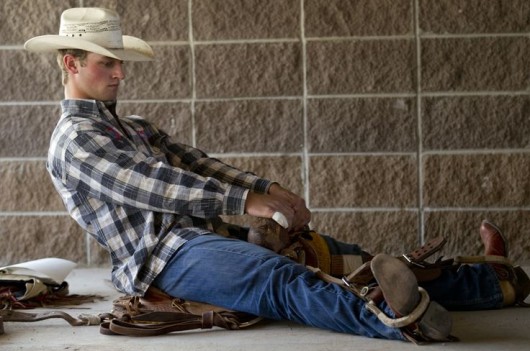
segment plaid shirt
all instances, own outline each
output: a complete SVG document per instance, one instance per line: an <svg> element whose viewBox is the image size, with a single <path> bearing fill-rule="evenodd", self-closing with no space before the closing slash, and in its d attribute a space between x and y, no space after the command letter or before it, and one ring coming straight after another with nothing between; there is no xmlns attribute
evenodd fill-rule
<svg viewBox="0 0 530 351"><path fill-rule="evenodd" d="M110 252L113 267L112 280L117 289L127 294L142 295L179 247L196 236L214 231L216 223L220 222L219 215L239 215L244 213L244 205L248 191L265 193L271 185L270 181L236 169L208 156L200 150L172 141L169 136L138 116L117 119L102 102L85 100L63 100L61 104L63 113L53 133L48 157L47 168L54 184L72 218Z"/></svg>

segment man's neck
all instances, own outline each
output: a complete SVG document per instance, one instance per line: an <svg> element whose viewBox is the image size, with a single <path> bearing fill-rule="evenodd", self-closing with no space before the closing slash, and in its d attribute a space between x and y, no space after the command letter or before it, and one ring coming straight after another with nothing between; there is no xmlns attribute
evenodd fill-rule
<svg viewBox="0 0 530 351"><path fill-rule="evenodd" d="M103 101L103 102L110 112L116 117L117 117L116 109L117 103L117 101L115 100L111 101Z"/></svg>

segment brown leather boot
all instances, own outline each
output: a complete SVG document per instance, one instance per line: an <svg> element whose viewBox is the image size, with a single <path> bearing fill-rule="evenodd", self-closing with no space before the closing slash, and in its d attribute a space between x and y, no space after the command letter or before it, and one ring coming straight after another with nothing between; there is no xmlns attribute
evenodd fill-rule
<svg viewBox="0 0 530 351"><path fill-rule="evenodd" d="M494 270L499 280L503 296L503 306L509 306L513 304L529 307L524 301L530 293L530 279L521 267L500 263L489 263ZM508 258L508 248L507 241L498 226L492 223L487 220L483 220L480 227L480 237L485 247L484 256Z"/></svg>
<svg viewBox="0 0 530 351"><path fill-rule="evenodd" d="M483 243L485 247L484 254L487 255L499 256L508 257L508 252L507 241L499 228L495 225L487 220L483 220L480 227L480 236Z"/></svg>
<svg viewBox="0 0 530 351"><path fill-rule="evenodd" d="M484 254L487 256L491 256L508 257L507 241L499 228L495 225L487 220L483 220L479 230L481 239L484 245ZM505 265L492 263L490 265L493 267L499 280L510 280L514 277L511 271Z"/></svg>

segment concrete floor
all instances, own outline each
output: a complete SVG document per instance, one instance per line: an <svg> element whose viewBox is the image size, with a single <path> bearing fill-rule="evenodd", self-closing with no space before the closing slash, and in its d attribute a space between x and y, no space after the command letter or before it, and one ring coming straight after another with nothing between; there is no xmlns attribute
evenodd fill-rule
<svg viewBox="0 0 530 351"><path fill-rule="evenodd" d="M453 313L454 323L453 333L462 340L456 343L442 343L419 346L405 342L378 340L324 331L287 322L264 322L248 329L236 331L228 331L220 329L177 333L154 337L139 337L109 336L100 334L97 326L72 327L63 320L56 319L30 323L4 322L5 335L0 335L0 351L29 350L68 350L72 351L109 350L115 351L128 350L227 350L234 351L243 350L264 351L277 350L302 351L325 350L373 350L415 350L420 347L430 350L530 350L530 308L510 308L496 311L463 312ZM62 310L74 316L84 313L96 314L110 311L112 300L120 295L111 286L108 280L109 271L105 269L76 269L65 279L69 282L71 293L84 294L98 294L104 296L105 300ZM530 266L525 271L530 272Z"/></svg>

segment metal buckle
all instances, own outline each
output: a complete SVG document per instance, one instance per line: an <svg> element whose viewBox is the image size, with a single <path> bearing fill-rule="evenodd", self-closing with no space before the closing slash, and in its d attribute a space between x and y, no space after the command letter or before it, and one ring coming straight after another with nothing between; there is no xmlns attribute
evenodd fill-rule
<svg viewBox="0 0 530 351"><path fill-rule="evenodd" d="M372 288L370 286L366 286L361 289L360 294L363 298L364 297L369 293Z"/></svg>
<svg viewBox="0 0 530 351"><path fill-rule="evenodd" d="M419 263L418 263L411 258L406 254L403 254L402 257L405 258L406 261L411 264L421 268L426 268L426 266Z"/></svg>

